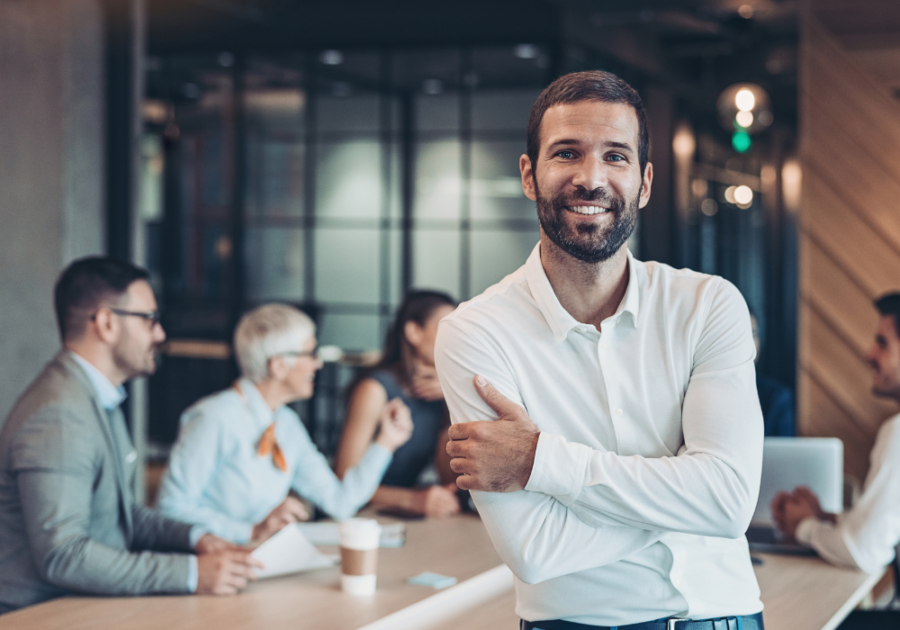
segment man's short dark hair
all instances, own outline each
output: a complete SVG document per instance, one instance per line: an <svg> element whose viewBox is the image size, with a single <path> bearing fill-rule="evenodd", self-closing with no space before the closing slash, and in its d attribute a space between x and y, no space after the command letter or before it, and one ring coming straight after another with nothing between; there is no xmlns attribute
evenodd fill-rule
<svg viewBox="0 0 900 630"><path fill-rule="evenodd" d="M116 300L126 293L130 285L137 280L146 280L150 277L147 271L130 263L106 257L93 256L80 259L73 262L62 272L55 286L54 297L54 306L60 334L63 341L78 338L84 331L86 323L95 310L108 300Z"/></svg>
<svg viewBox="0 0 900 630"><path fill-rule="evenodd" d="M894 292L882 296L876 299L874 303L876 308L882 316L893 316L894 322L899 337L900 335L900 293Z"/></svg>
<svg viewBox="0 0 900 630"><path fill-rule="evenodd" d="M638 119L639 137L638 155L641 174L643 177L649 154L649 134L646 114L641 97L629 84L619 77L609 72L596 70L571 73L560 77L543 90L531 108L527 128L527 144L526 153L535 171L540 149L540 130L543 117L547 110L555 105L576 103L586 101L627 104L634 109Z"/></svg>

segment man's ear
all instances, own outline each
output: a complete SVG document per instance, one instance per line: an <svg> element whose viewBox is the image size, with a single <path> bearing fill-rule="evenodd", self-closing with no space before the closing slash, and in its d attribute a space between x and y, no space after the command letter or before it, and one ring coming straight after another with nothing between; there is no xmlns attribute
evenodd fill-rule
<svg viewBox="0 0 900 630"><path fill-rule="evenodd" d="M115 343L120 333L120 323L109 308L101 307L88 323L88 329L92 328L95 335L104 342L110 344Z"/></svg>
<svg viewBox="0 0 900 630"><path fill-rule="evenodd" d="M650 200L651 188L653 177L653 170L652 163L648 162L645 167L639 199L639 208L644 208Z"/></svg>
<svg viewBox="0 0 900 630"><path fill-rule="evenodd" d="M535 183L533 165L528 155L524 154L520 156L519 163L523 192L529 200L536 201L537 197L537 193L535 189Z"/></svg>

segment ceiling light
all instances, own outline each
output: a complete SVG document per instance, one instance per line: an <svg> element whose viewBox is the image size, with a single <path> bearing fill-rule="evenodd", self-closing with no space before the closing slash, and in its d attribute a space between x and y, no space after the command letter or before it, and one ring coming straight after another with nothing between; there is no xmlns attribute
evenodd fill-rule
<svg viewBox="0 0 900 630"><path fill-rule="evenodd" d="M735 96L735 106L741 111L749 112L755 107L756 99L752 91L746 88L741 88Z"/></svg>
<svg viewBox="0 0 900 630"><path fill-rule="evenodd" d="M741 127L746 129L751 126L754 120L754 116L752 112L748 111L739 111L736 115L735 120L737 124Z"/></svg>
<svg viewBox="0 0 900 630"><path fill-rule="evenodd" d="M515 46L513 52L516 57L523 59L534 59L538 57L540 51L536 45L530 44L520 44Z"/></svg>
<svg viewBox="0 0 900 630"><path fill-rule="evenodd" d="M736 186L729 186L724 193L724 197L725 201L732 204L736 203L735 196L734 197Z"/></svg>
<svg viewBox="0 0 900 630"><path fill-rule="evenodd" d="M319 57L320 62L325 65L330 65L334 66L342 64L344 60L344 56L342 52L338 50L330 49L322 52Z"/></svg>
<svg viewBox="0 0 900 630"><path fill-rule="evenodd" d="M700 209L703 214L710 217L715 215L718 209L718 205L715 200L708 198L701 203Z"/></svg>
<svg viewBox="0 0 900 630"><path fill-rule="evenodd" d="M696 148L696 141L693 133L691 129L685 122L679 125L673 139L673 151L677 157L687 159L692 157Z"/></svg>
<svg viewBox="0 0 900 630"><path fill-rule="evenodd" d="M753 5L745 4L738 7L738 13L742 18L747 19L751 19L754 14L754 10Z"/></svg>
<svg viewBox="0 0 900 630"><path fill-rule="evenodd" d="M738 206L745 208L750 206L752 203L754 194L751 188L745 185L741 185L736 187L733 194L735 202Z"/></svg>

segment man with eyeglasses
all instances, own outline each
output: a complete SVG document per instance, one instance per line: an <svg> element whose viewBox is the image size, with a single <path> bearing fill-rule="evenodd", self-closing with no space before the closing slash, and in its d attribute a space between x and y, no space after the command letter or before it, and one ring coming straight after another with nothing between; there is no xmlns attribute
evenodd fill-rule
<svg viewBox="0 0 900 630"><path fill-rule="evenodd" d="M174 520L135 502L133 494L137 458L121 412L125 381L155 372L155 352L165 338L146 271L128 263L102 257L88 257L72 263L59 278L55 290L55 307L63 348L21 396L0 430L0 614L67 594L133 595L167 593L233 594L254 578L258 564L247 552L209 533L207 529Z"/></svg>

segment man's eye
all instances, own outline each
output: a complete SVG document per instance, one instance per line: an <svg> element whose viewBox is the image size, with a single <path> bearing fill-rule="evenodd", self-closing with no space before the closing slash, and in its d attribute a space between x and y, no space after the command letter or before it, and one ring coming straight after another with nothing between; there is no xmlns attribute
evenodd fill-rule
<svg viewBox="0 0 900 630"><path fill-rule="evenodd" d="M565 159L570 159L574 157L574 153L571 151L565 150L557 152L557 156L562 158Z"/></svg>
<svg viewBox="0 0 900 630"><path fill-rule="evenodd" d="M613 161L617 162L625 160L624 156L617 154L613 154L607 157L608 161Z"/></svg>

